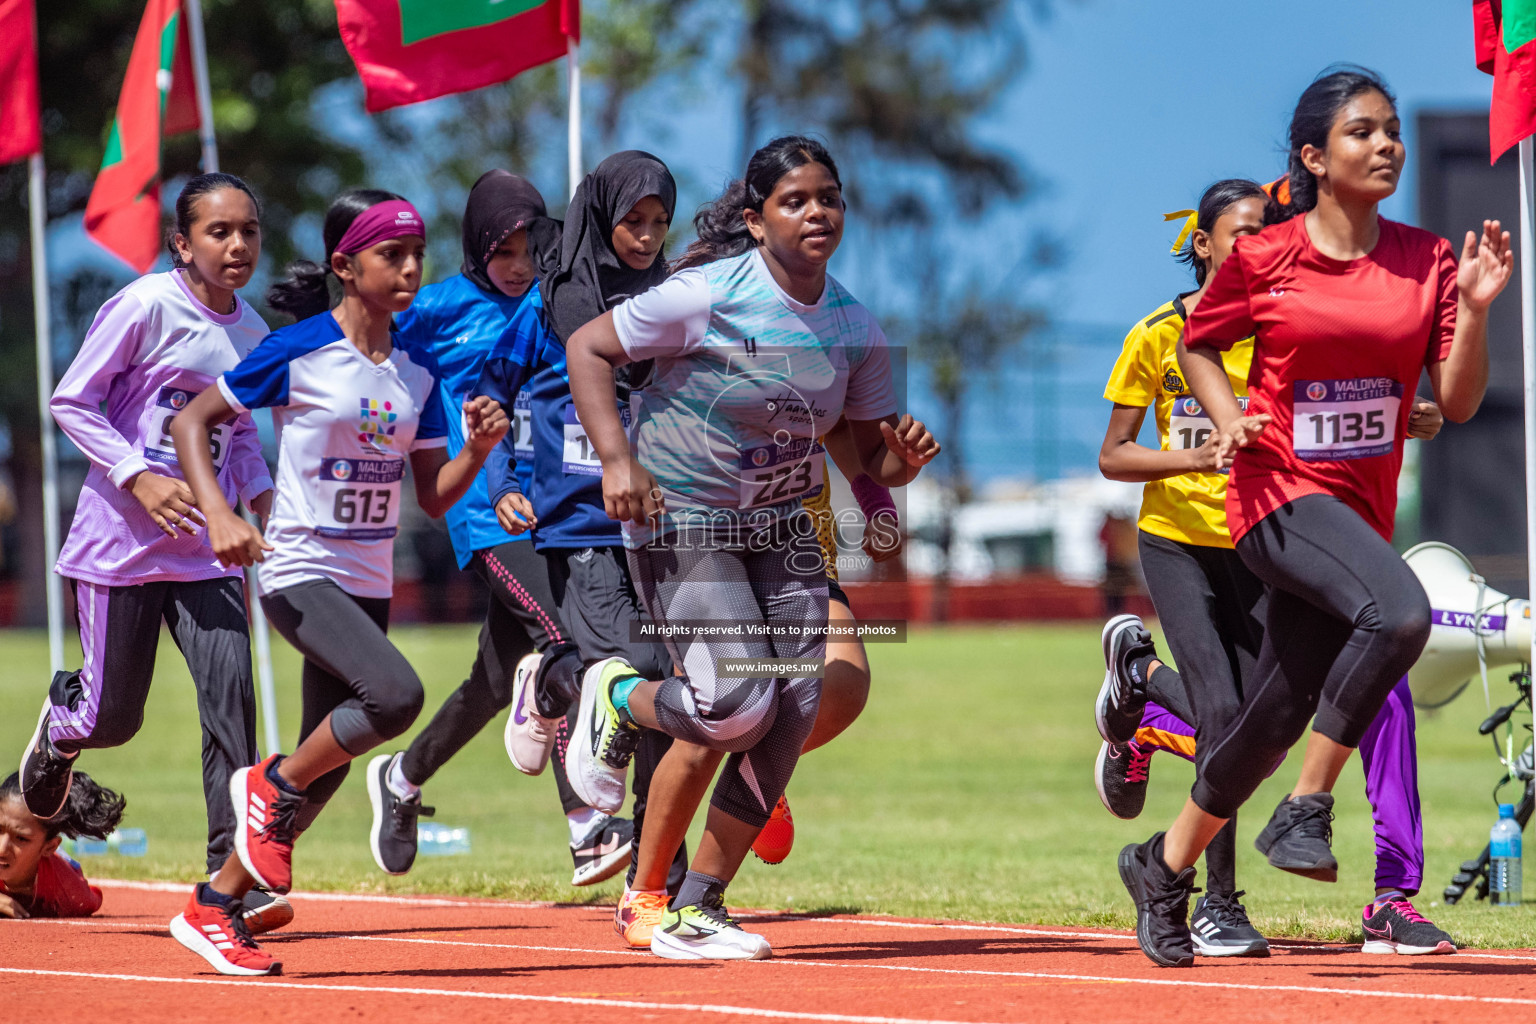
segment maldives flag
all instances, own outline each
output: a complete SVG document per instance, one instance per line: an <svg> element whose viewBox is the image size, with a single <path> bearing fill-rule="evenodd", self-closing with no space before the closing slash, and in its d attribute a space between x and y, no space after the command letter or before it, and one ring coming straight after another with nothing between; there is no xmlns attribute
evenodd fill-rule
<svg viewBox="0 0 1536 1024"><path fill-rule="evenodd" d="M160 190L162 138L199 128L187 31L179 0L149 0L131 54L101 168L88 201L84 221L88 235L143 274L149 270L162 248Z"/></svg>
<svg viewBox="0 0 1536 1024"><path fill-rule="evenodd" d="M1536 0L1473 0L1477 67L1494 76L1490 116L1490 137L1491 163L1521 140L1536 133Z"/></svg>
<svg viewBox="0 0 1536 1024"><path fill-rule="evenodd" d="M41 140L34 4L32 0L0 0L0 84L0 154L0 165L27 158L41 150Z"/></svg>
<svg viewBox="0 0 1536 1024"><path fill-rule="evenodd" d="M367 111L374 112L505 81L526 70L567 54L567 38L580 39L579 0L336 0L340 35L365 84Z"/></svg>

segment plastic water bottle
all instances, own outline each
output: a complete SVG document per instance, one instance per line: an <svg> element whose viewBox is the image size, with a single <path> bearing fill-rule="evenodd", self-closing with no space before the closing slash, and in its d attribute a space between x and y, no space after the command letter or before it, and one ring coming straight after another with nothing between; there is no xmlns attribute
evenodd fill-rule
<svg viewBox="0 0 1536 1024"><path fill-rule="evenodd" d="M1521 877L1521 829L1514 815L1514 806L1510 804L1499 804L1499 819L1490 832L1489 900L1493 906L1518 906L1521 901L1522 882Z"/></svg>
<svg viewBox="0 0 1536 1024"><path fill-rule="evenodd" d="M115 831L108 836L108 847L122 857L144 857L147 853L147 836L144 830L139 828L124 828Z"/></svg>
<svg viewBox="0 0 1536 1024"><path fill-rule="evenodd" d="M109 847L108 840L86 836L82 836L74 841L71 855L76 858L95 856L107 855Z"/></svg>
<svg viewBox="0 0 1536 1024"><path fill-rule="evenodd" d="M471 850L470 830L462 827L453 827L430 822L418 825L418 854L425 856L443 856L468 854Z"/></svg>

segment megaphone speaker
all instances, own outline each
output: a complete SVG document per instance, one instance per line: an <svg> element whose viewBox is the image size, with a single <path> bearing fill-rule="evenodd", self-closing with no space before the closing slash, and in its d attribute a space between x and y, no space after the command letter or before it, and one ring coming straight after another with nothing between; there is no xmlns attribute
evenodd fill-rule
<svg viewBox="0 0 1536 1024"><path fill-rule="evenodd" d="M1512 598L1482 583L1470 561L1459 550L1440 542L1425 542L1412 547L1403 557L1423 585L1432 609L1432 633L1421 656L1408 675L1416 706L1431 708L1443 706L1459 695L1479 672L1479 642L1488 669L1526 663L1530 657L1532 635L1531 608L1529 601Z"/></svg>

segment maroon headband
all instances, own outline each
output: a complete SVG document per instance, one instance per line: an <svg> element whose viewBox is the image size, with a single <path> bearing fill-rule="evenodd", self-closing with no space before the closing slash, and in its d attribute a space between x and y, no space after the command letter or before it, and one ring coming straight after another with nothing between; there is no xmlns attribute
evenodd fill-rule
<svg viewBox="0 0 1536 1024"><path fill-rule="evenodd" d="M346 255L354 254L388 239L415 236L425 237L426 233L423 219L412 204L404 200L390 200L373 205L356 217L346 231L334 251Z"/></svg>

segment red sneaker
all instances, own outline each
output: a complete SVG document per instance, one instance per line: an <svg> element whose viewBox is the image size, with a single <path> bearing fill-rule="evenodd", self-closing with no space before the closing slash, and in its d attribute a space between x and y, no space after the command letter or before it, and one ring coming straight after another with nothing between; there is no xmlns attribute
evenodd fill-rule
<svg viewBox="0 0 1536 1024"><path fill-rule="evenodd" d="M782 863L790 854L794 841L794 823L785 797L781 795L768 821L753 844L752 851L762 861L771 865Z"/></svg>
<svg viewBox="0 0 1536 1024"><path fill-rule="evenodd" d="M236 912L232 914L221 906L204 904L198 897L200 886L195 888L186 908L170 922L171 933L180 944L201 956L221 974L247 976L281 974L281 964L262 950L253 939L239 912L241 903L233 903Z"/></svg>
<svg viewBox="0 0 1536 1024"><path fill-rule="evenodd" d="M235 773L230 782L231 797L239 825L235 834L235 846L242 865L261 886L281 896L291 889L291 859L295 833L295 817L304 802L303 795L286 792L270 781L267 771L281 755L273 754L258 764Z"/></svg>

